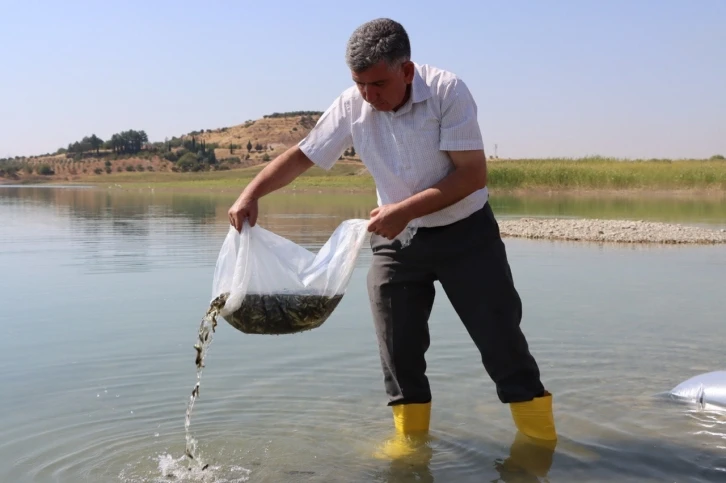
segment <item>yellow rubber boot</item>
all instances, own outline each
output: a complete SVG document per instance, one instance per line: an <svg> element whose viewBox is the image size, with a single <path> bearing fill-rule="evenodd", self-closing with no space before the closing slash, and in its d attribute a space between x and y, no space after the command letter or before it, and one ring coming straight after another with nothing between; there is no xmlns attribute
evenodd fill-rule
<svg viewBox="0 0 726 483"><path fill-rule="evenodd" d="M552 408L552 396L549 392L545 392L545 395L525 402L510 403L511 413L515 424L518 430L525 435L536 440L549 441L556 441L557 437Z"/></svg>
<svg viewBox="0 0 726 483"><path fill-rule="evenodd" d="M392 406L395 431L395 435L380 446L374 456L381 459L399 459L409 457L425 446L428 439L428 433L430 420L431 402L427 403L403 404Z"/></svg>

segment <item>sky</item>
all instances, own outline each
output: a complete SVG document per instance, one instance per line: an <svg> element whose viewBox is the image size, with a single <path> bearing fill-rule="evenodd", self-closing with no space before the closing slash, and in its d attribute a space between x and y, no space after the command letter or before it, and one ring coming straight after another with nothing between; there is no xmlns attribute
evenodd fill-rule
<svg viewBox="0 0 726 483"><path fill-rule="evenodd" d="M701 158L726 153L726 0L657 0L407 1L245 1L127 0L67 1L0 0L0 158L48 153L93 133L104 139L127 129L145 130L152 142L193 131L234 125L275 112L299 110L325 110L352 81L344 60L345 44L357 25L378 17L390 17L402 23L410 35L413 61L450 70L462 78L474 95L487 154L509 158L602 156L626 158Z"/></svg>

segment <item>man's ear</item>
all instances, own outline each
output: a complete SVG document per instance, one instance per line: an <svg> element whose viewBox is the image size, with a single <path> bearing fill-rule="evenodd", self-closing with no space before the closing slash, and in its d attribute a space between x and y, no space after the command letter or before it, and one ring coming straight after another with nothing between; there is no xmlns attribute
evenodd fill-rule
<svg viewBox="0 0 726 483"><path fill-rule="evenodd" d="M402 65L404 76L405 81L407 84L411 84L413 80L414 76L414 64L413 62L409 60L410 61L405 61Z"/></svg>

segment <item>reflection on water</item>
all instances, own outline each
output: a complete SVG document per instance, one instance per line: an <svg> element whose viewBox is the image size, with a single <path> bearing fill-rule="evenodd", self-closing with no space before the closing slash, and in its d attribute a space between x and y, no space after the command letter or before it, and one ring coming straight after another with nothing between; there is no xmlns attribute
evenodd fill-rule
<svg viewBox="0 0 726 483"><path fill-rule="evenodd" d="M726 194L710 197L678 195L677 196L618 194L594 196L554 194L539 194L526 196L492 195L492 206L500 216L521 216L525 214L533 216L644 220L673 223L706 224L722 227L726 226Z"/></svg>
<svg viewBox="0 0 726 483"><path fill-rule="evenodd" d="M375 445L391 435L391 413L385 405L380 366L364 283L371 250L364 250L340 307L320 329L291 336L248 336L221 322L208 358L192 427L208 472L187 474L179 469L185 448L184 415L196 372L194 344L201 316L208 307L214 263L228 226L226 213L234 195L190 194L22 187L0 189L0 265L2 269L0 363L5 371L0 409L0 481L144 481L207 481L293 482L536 481L531 475L544 467L549 481L726 481L726 416L672 403L656 396L695 374L722 368L726 277L725 247L617 246L508 239L506 244L524 305L524 327L548 388L555 394L555 413L561 438L553 455L518 447L508 408L499 403L474 347L439 286L431 321L432 344L427 357L434 399L430 451L417 461L392 464L371 458ZM492 197L499 216L543 215L620 217L638 213L637 218L724 225L724 205L711 201L664 202ZM375 195L290 195L263 199L260 224L313 249L322 245L338 224L346 218L365 218L375 202Z"/></svg>
<svg viewBox="0 0 726 483"><path fill-rule="evenodd" d="M94 220L101 218L121 220L120 229L131 219L147 220L154 217L179 218L193 224L214 224L226 221L228 208L236 198L235 194L157 192L152 189L135 190L79 188L57 188L49 186L0 187L5 205L17 204L50 207L76 218ZM674 196L625 194L601 195L570 195L561 194L532 194L525 196L516 196L509 194L492 194L491 204L498 216L544 216L650 220L655 221L695 223L726 227L726 195L709 197L680 195ZM313 226L326 230L347 218L367 218L376 201L374 193L322 193L316 194L285 193L269 195L261 201L261 222L273 229L279 225L291 229L293 223L304 232Z"/></svg>

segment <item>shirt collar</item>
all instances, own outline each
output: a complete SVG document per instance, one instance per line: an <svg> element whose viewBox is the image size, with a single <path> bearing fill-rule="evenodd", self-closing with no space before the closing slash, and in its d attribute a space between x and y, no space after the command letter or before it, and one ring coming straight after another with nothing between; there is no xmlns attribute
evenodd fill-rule
<svg viewBox="0 0 726 483"><path fill-rule="evenodd" d="M431 93L429 87L421 76L418 69L418 65L414 64L414 75L412 83L412 93L411 97L413 103L417 103L426 100L431 97Z"/></svg>
<svg viewBox="0 0 726 483"><path fill-rule="evenodd" d="M429 87L421 76L418 70L418 65L414 64L414 74L411 89L411 95L408 101L396 112L390 112L390 116L399 116L404 114L411 110L413 104L428 100L431 96L431 92Z"/></svg>

